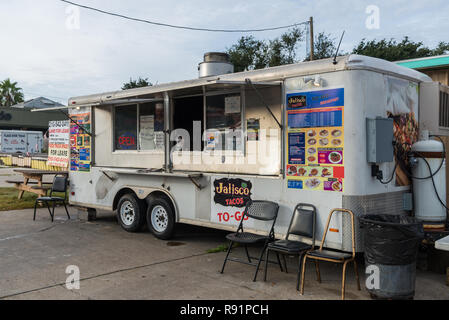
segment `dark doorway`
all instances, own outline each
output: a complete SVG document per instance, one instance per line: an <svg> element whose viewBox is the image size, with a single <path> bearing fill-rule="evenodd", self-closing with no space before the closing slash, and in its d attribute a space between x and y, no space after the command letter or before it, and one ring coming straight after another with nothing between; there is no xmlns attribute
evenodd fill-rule
<svg viewBox="0 0 449 320"><path fill-rule="evenodd" d="M175 98L173 104L174 104L173 113L173 129L184 129L189 132L190 140L190 151L199 151L203 150L203 142L201 142L201 150L194 150L193 145L193 121L201 121L201 134L202 136L204 115L203 108L203 96L194 96L196 97Z"/></svg>

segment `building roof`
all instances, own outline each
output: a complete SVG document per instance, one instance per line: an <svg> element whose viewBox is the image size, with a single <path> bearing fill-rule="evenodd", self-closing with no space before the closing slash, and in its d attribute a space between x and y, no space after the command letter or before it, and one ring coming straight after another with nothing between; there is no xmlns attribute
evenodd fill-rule
<svg viewBox="0 0 449 320"><path fill-rule="evenodd" d="M28 100L24 102L11 106L13 108L18 108L25 109L23 108L30 109L39 109L43 108L60 107L64 105L44 97L39 97L37 98Z"/></svg>
<svg viewBox="0 0 449 320"><path fill-rule="evenodd" d="M412 59L399 61L395 62L397 64L401 66L413 69L421 69L440 68L449 66L449 55L442 55L440 56L426 57L422 58Z"/></svg>

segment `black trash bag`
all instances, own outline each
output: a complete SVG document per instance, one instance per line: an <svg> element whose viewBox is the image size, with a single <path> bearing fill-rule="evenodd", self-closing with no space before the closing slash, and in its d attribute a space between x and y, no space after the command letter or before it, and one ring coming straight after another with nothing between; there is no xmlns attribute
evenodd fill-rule
<svg viewBox="0 0 449 320"><path fill-rule="evenodd" d="M367 215L360 217L360 222L361 226L364 230L365 246L365 260L370 264L397 265L405 265L410 264L416 261L417 254L420 243L424 237L423 224L412 217L400 215Z"/></svg>

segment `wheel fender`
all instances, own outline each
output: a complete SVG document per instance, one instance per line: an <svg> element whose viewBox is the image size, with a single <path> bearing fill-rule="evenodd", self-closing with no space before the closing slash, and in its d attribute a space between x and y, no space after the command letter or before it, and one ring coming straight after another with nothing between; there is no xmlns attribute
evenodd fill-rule
<svg viewBox="0 0 449 320"><path fill-rule="evenodd" d="M124 186L124 188L128 188L132 190L136 195L139 199L144 200L151 194L157 191L157 192L161 192L165 194L171 201L175 210L175 219L177 223L179 221L179 217L177 205L173 197L166 189L160 188L148 187L128 186Z"/></svg>

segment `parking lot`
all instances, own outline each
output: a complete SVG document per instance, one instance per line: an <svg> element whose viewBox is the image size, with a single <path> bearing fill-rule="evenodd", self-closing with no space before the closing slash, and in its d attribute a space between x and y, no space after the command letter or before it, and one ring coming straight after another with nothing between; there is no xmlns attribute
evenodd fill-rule
<svg viewBox="0 0 449 320"><path fill-rule="evenodd" d="M211 229L179 225L175 238L169 241L158 240L146 230L138 233L126 233L117 223L113 212L99 212L97 221L91 222L78 219L77 212L72 206L70 210L72 219L68 221L62 209L58 208L54 224L45 209L39 209L37 219L33 222L31 209L0 213L0 299L7 299L220 299L262 299L340 299L341 265L321 264L322 284L316 282L313 264L307 270L304 297L295 290L297 259L288 259L289 273L281 273L277 265L269 265L268 282L263 282L263 272L259 273L258 282L252 282L254 267L229 262L223 275L219 273L225 254L224 252L212 253L207 252L225 243L225 232ZM449 289L445 284L445 275L418 271L415 299L449 299ZM353 269L348 267L346 299L371 299L364 286L363 266L360 267L362 291L357 291ZM80 268L80 290L67 290L66 283L68 265ZM253 248L252 255L258 254ZM236 254L243 250L236 249Z"/></svg>

